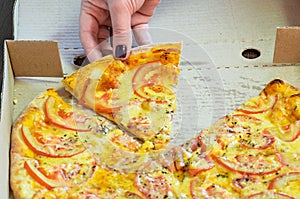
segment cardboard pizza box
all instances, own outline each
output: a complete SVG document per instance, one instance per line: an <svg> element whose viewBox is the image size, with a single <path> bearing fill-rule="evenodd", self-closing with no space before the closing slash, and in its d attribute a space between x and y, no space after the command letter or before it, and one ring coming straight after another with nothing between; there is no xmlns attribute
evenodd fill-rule
<svg viewBox="0 0 300 199"><path fill-rule="evenodd" d="M275 44L274 55L273 61L276 63L300 63L300 27L294 26L292 27L281 27L277 28Z"/></svg>
<svg viewBox="0 0 300 199"><path fill-rule="evenodd" d="M10 193L9 188L9 161L10 139L10 134L12 125L15 120L22 112L30 101L41 92L47 88L52 87L56 87L61 84L59 83L63 76L63 71L58 49L57 46L57 42L51 41L43 41L5 40L3 78L3 84L1 96L1 114L0 127L1 131L0 138L1 142L0 146L1 156L0 172L1 178L0 182L1 190L0 198L9 198Z"/></svg>
<svg viewBox="0 0 300 199"><path fill-rule="evenodd" d="M207 1L192 0L188 3L180 0L163 0L159 6L150 24L154 42L183 41L185 47L182 64L183 72L183 82L190 88L180 94L179 98L181 105L179 111L186 115L193 116L193 118L182 119L184 122L195 121L200 123L190 125L193 129L189 132L184 128L188 125L182 125L181 131L186 133L177 135L178 140L183 140L205 127L217 118L229 112L245 100L257 94L269 80L280 77L300 88L300 67L298 63L293 62L281 64L273 62L276 36L276 27L287 27L299 24L300 14L300 5L298 0L283 1L279 0L255 0L251 1L243 0ZM72 63L74 56L84 53L79 38L79 31L78 22L81 0L66 0L62 1L42 0L17 0L14 9L14 41L5 41L3 79L1 98L0 143L0 199L13 198L9 190L9 154L11 125L32 99L48 87L61 87L60 81L62 76L68 74L74 70ZM36 52L42 53L35 57ZM193 96L192 100L186 96ZM244 55L251 56L247 59ZM250 58L259 55L255 58Z"/></svg>

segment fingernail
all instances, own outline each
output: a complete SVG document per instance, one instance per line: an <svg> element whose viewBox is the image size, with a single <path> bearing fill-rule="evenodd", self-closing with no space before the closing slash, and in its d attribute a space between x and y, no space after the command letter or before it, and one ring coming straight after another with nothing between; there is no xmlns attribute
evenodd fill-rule
<svg viewBox="0 0 300 199"><path fill-rule="evenodd" d="M127 49L125 45L118 45L117 47L116 45L115 54L116 58L125 58L126 56Z"/></svg>

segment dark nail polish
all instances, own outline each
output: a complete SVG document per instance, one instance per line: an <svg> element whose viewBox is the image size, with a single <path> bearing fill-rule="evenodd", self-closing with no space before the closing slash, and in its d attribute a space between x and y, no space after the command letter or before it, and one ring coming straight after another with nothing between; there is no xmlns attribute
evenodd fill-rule
<svg viewBox="0 0 300 199"><path fill-rule="evenodd" d="M127 49L125 45L118 45L117 47L116 45L115 54L116 58L125 58L126 56Z"/></svg>

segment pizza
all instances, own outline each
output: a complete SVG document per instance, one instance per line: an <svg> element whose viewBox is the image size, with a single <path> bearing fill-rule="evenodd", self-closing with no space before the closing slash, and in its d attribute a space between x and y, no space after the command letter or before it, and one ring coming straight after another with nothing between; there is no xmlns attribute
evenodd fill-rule
<svg viewBox="0 0 300 199"><path fill-rule="evenodd" d="M167 145L170 140L171 123L176 106L176 97L175 92L180 70L178 66L180 61L181 47L181 43L169 43L167 44L158 44L140 47L133 49L128 59L124 61L119 60L115 60L112 56L108 56L78 70L64 79L63 82L64 87L77 99L80 104L91 109L97 113L107 118L134 135L143 142L147 142L150 148L159 149Z"/></svg>
<svg viewBox="0 0 300 199"><path fill-rule="evenodd" d="M50 88L33 100L14 124L12 131L11 141L10 183L15 199L31 198L36 199L48 198L79 199L121 199L125 198L144 199L171 198L189 198L193 199L204 198L300 198L300 129L299 116L300 90L294 86L280 79L275 79L268 83L258 95L248 100L229 114L220 118L205 129L200 130L198 134L178 146L169 146L167 142L159 147L149 147L149 143L156 143L155 139L161 140L156 136L151 139L147 139L139 132L133 133L116 121L114 114L118 115L119 105L126 106L131 106L131 96L126 104L119 101L121 97L117 99L117 104L111 103L105 103L106 107L114 111L104 114L96 111L98 106L102 105L93 99L89 102L88 94L76 95L75 82L71 78L79 78L78 74L64 80L66 86L71 85L67 90L77 99L69 99L63 91ZM161 97L155 103L164 108L165 103L171 101L169 94L159 92L152 95ZM81 93L85 93L91 86L92 79L89 75L82 85ZM134 98L133 102L141 101L153 104L153 98L144 98L133 92ZM117 87L103 92L97 88L92 94L108 95L107 91L118 93ZM152 85L145 85L147 90L152 89ZM178 78L177 71L171 74ZM147 74L153 70L157 72L154 66ZM148 47L148 53L154 49ZM172 91L173 97L177 95ZM100 78L97 82L104 80Z"/></svg>

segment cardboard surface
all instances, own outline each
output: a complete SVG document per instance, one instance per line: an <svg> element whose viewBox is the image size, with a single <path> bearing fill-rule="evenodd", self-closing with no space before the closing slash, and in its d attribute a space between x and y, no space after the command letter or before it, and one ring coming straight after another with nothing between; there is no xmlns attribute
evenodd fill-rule
<svg viewBox="0 0 300 199"><path fill-rule="evenodd" d="M217 66L238 66L268 64L272 63L273 59L276 31L276 27L295 26L300 26L300 0L250 0L225 0L219 1L191 0L188 2L180 0L162 0L149 24L154 33L158 28L184 35L189 41L186 45L193 46L197 45L205 49L213 61ZM27 1L23 0L19 0L15 10L18 14L15 19L15 39L22 39L53 40L58 41L59 47L63 62L67 63L71 63L75 55L82 54L83 50L79 38L79 17L81 0L66 0L62 1L36 0ZM241 56L242 51L247 48L256 48L261 52L261 56L257 59L249 60ZM153 37L154 41L166 41L170 40L166 31L162 32L158 31ZM197 52L193 52L197 61L201 61L201 57L197 56Z"/></svg>
<svg viewBox="0 0 300 199"><path fill-rule="evenodd" d="M300 26L300 0L251 0L227 0L217 1L193 0L188 2L180 0L163 0L158 7L150 25L154 42L184 41L184 53L181 66L182 72L178 97L179 102L178 113L186 116L176 121L176 131L174 145L192 136L210 124L217 118L231 111L245 100L258 94L265 85L274 78L280 77L300 88L300 65L294 64L273 64L274 47L277 27ZM62 1L42 0L17 0L14 15L14 37L18 40L36 40L57 41L64 74L70 74L74 69L71 64L74 56L83 53L79 38L78 20L80 11L80 0L66 0ZM10 54L5 50L5 75L3 89L3 98L1 106L0 141L0 148L2 155L0 159L0 189L0 199L8 199L9 177L9 142L11 125L32 99L49 87L61 87L60 81L56 80L25 78L14 78L11 66ZM251 60L242 57L242 51L248 48L255 48L261 52L261 56ZM21 68L31 71L33 67L25 63ZM33 56L29 53L30 60L37 61ZM28 52L21 49L20 54Z"/></svg>
<svg viewBox="0 0 300 199"><path fill-rule="evenodd" d="M276 63L300 63L300 27L282 27L277 29L275 46L274 53L274 57L273 61Z"/></svg>
<svg viewBox="0 0 300 199"><path fill-rule="evenodd" d="M7 45L14 74L17 78L19 76L42 77L62 77L63 75L61 61L58 49L58 45L57 42L51 41L31 41L7 41L6 44Z"/></svg>
<svg viewBox="0 0 300 199"><path fill-rule="evenodd" d="M0 162L0 177L1 175L0 184L0 198L7 199L9 196L9 158L10 140L10 136L11 126L13 119L13 105L12 107L14 82L13 73L11 68L9 55L5 44L4 46L4 54L3 83L1 97L2 97L1 104L1 108L0 131L0 149L1 153Z"/></svg>

